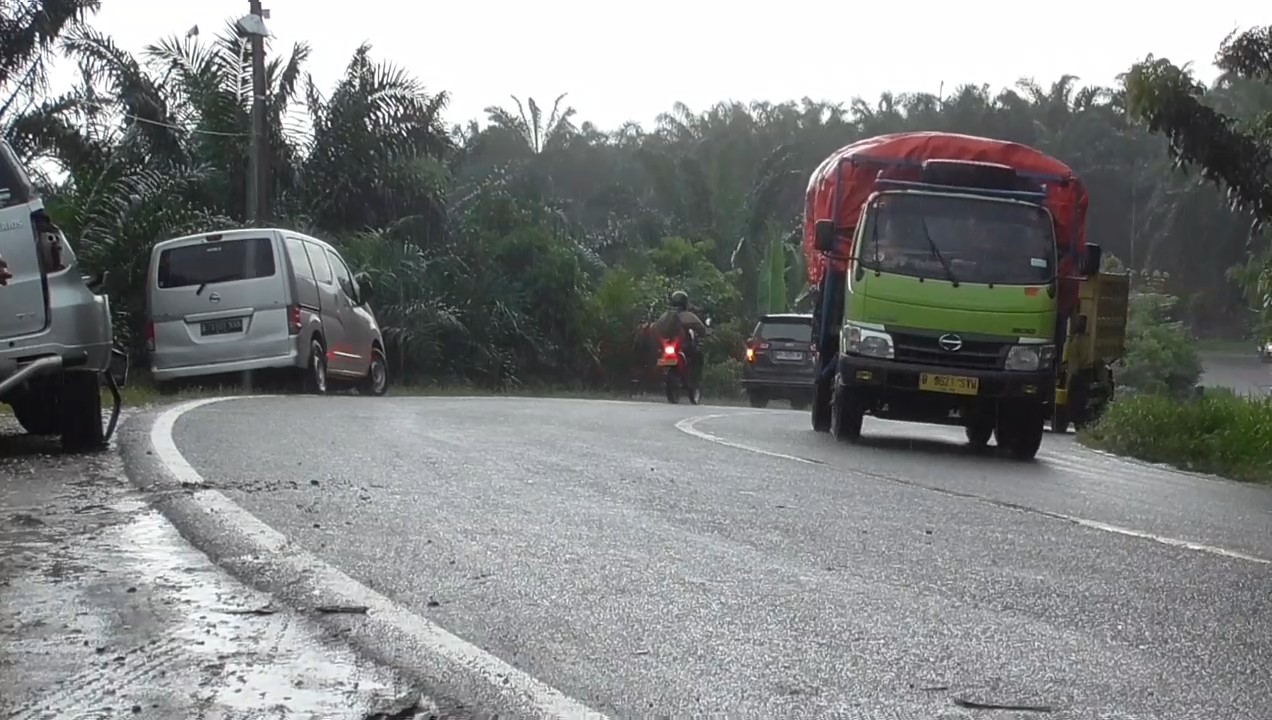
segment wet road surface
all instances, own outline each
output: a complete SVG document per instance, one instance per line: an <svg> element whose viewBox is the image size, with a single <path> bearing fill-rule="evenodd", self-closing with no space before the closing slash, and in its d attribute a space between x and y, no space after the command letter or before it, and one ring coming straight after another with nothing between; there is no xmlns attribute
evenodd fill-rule
<svg viewBox="0 0 1272 720"><path fill-rule="evenodd" d="M1083 450L1068 437L1049 436L1037 464L973 456L963 448L961 430L867 421L865 444L846 446L809 430L806 413L587 401L333 397L239 399L193 409L174 422L174 445L202 479L309 554L408 610L396 622L428 619L537 680L611 717L1035 718L1043 707L1060 718L1265 719L1272 690L1272 491L1125 461ZM435 667L422 649L385 658L405 667ZM464 695L458 679L431 677L440 691ZM1016 706L986 714L974 704Z"/></svg>
<svg viewBox="0 0 1272 720"><path fill-rule="evenodd" d="M411 687L399 678L357 657L345 643L326 636L316 624L232 579L182 539L174 529L123 476L121 459L113 451L83 456L61 456L55 440L24 437L0 417L0 719L118 718L226 720L364 718L411 695Z"/></svg>
<svg viewBox="0 0 1272 720"><path fill-rule="evenodd" d="M1203 385L1229 387L1242 394L1272 395L1272 363L1261 362L1252 349L1249 353L1204 353L1205 371L1201 381Z"/></svg>

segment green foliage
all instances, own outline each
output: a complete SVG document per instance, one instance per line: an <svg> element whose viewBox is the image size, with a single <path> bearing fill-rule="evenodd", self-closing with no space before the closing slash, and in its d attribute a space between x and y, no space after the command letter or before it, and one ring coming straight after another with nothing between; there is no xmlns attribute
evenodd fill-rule
<svg viewBox="0 0 1272 720"><path fill-rule="evenodd" d="M1080 85L1069 75L1044 85L1028 79L1002 91L967 84L939 99L929 93L884 94L875 101L718 104L696 112L678 103L648 131L631 124L607 133L580 121L561 95L546 113L536 101L513 98L515 109L487 108L488 125L445 130L441 118L448 97L359 46L335 86L319 90L307 75L308 45L269 49L267 121L272 223L313 233L339 244L355 269L369 273L395 376L417 382L464 382L499 388L531 384L622 385L633 373L636 328L663 311L670 291L683 288L714 328L705 345L712 377L728 378L759 312L790 310L805 288L799 223L806 177L828 153L865 135L923 129L976 133L1033 145L1067 162L1085 179L1092 197L1088 236L1158 293L1185 298L1165 325L1150 307L1139 309L1124 377L1143 392L1182 392L1195 378L1178 321L1242 335L1247 311L1267 299L1267 247L1250 247L1249 219L1259 212L1258 153L1238 163L1229 149L1204 144L1208 119L1175 134L1169 123L1207 102L1252 126L1272 105L1258 81L1261 44L1241 37L1225 46L1225 67L1248 78L1199 89L1185 74L1151 63L1127 74L1127 93ZM163 37L135 56L76 19L96 7L90 0L67 0L37 37L0 28L0 84L47 56L60 32L62 52L80 72L76 87L64 97L38 96L23 117L1 115L7 137L25 158L53 160L65 176L46 183L51 211L74 242L85 271L110 270L109 288L123 338L139 337L144 270L153 243L178 234L246 224L250 86L243 62L244 38L231 26L213 39ZM1167 146L1191 147L1197 161L1232 165L1202 175L1238 187L1248 215L1232 215L1222 194L1170 169ZM1251 293L1231 292L1228 269L1245 267L1231 276ZM1141 118L1170 138L1160 138L1136 124Z"/></svg>
<svg viewBox="0 0 1272 720"><path fill-rule="evenodd" d="M708 366L704 371L702 379L702 389L705 396L722 400L738 398L742 396L742 362L734 358L730 358Z"/></svg>
<svg viewBox="0 0 1272 720"><path fill-rule="evenodd" d="M1201 362L1185 325L1174 317L1178 306L1178 298L1155 292L1132 293L1127 332L1127 352L1117 376L1118 384L1139 393L1159 394L1168 397L1185 397L1192 391L1201 375Z"/></svg>
<svg viewBox="0 0 1272 720"><path fill-rule="evenodd" d="M1082 440L1093 446L1153 462L1167 463L1183 469L1217 474L1236 479L1272 483L1272 398L1247 398L1239 397L1230 392L1208 392L1199 398L1183 401L1163 395L1139 395L1119 399L1111 405L1097 424L1084 432Z"/></svg>

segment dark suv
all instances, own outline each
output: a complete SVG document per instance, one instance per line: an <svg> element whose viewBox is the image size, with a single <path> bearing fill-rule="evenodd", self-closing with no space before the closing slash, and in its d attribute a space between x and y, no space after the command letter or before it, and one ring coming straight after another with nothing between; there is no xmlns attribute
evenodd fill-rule
<svg viewBox="0 0 1272 720"><path fill-rule="evenodd" d="M747 341L742 383L752 406L759 408L765 407L771 399L787 399L793 409L802 410L811 403L814 388L815 354L812 337L812 316L808 314L770 314L762 317Z"/></svg>

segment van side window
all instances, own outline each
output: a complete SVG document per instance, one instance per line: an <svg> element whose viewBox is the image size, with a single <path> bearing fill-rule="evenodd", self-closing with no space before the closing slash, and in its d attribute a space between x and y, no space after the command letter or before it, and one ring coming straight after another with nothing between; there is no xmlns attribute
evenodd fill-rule
<svg viewBox="0 0 1272 720"><path fill-rule="evenodd" d="M295 238L288 237L285 240L286 249L294 271L300 277L311 280L315 279L313 269L306 253L302 242Z"/></svg>
<svg viewBox="0 0 1272 720"><path fill-rule="evenodd" d="M357 301L357 291L348 268L339 256L329 251L331 266L334 271L341 288L349 299L353 301Z"/></svg>
<svg viewBox="0 0 1272 720"><path fill-rule="evenodd" d="M313 265L314 275L318 282L325 285L331 285L333 278L332 271L325 256L325 252L319 247L311 243L306 242L305 247L311 260Z"/></svg>

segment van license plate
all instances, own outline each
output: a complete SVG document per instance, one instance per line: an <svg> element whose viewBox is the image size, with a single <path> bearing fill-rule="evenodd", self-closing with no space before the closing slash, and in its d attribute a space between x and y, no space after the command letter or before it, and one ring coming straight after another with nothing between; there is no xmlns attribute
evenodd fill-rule
<svg viewBox="0 0 1272 720"><path fill-rule="evenodd" d="M977 395L979 388L979 378L960 376L920 373L919 386L921 390L960 395Z"/></svg>
<svg viewBox="0 0 1272 720"><path fill-rule="evenodd" d="M243 328L243 318L231 318L201 322L200 333L203 336L229 334L242 332Z"/></svg>
<svg viewBox="0 0 1272 720"><path fill-rule="evenodd" d="M803 352L781 351L775 351L775 359L789 361L798 361L803 359Z"/></svg>

